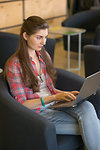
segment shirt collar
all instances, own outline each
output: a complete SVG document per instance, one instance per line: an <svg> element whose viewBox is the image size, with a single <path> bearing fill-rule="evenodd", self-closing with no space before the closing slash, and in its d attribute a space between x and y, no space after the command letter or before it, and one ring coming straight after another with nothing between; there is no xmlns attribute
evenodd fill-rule
<svg viewBox="0 0 100 150"><path fill-rule="evenodd" d="M43 64L44 62L41 55L39 51L36 51L37 55L39 59L39 62L40 60ZM32 61L32 57L30 56L29 57Z"/></svg>
<svg viewBox="0 0 100 150"><path fill-rule="evenodd" d="M43 62L44 64L44 62L41 55L39 51L36 51L37 55L38 55L39 61Z"/></svg>

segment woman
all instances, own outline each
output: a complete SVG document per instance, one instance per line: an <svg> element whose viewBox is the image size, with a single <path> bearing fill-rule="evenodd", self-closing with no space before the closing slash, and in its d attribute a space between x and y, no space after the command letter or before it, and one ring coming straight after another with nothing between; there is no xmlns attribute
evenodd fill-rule
<svg viewBox="0 0 100 150"><path fill-rule="evenodd" d="M12 96L20 103L25 106L42 115L48 119L53 122L56 128L56 133L59 134L64 134L81 135L86 149L89 150L100 150L99 140L100 138L100 123L97 117L96 113L92 104L87 101L86 101L75 107L56 110L58 109L50 109L47 107L61 100L67 101L74 100L75 100L78 93L78 91L67 92L58 90L54 88L54 84L56 79L56 72L54 68L49 55L46 51L43 46L45 45L48 34L49 25L41 18L37 16L31 16L25 20L21 28L20 36L19 47L15 54L10 57L5 65L4 74L5 77L8 82Z"/></svg>

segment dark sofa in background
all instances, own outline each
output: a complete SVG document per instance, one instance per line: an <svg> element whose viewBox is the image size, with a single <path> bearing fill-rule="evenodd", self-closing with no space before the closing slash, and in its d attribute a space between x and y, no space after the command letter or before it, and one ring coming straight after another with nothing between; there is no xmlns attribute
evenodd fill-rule
<svg viewBox="0 0 100 150"><path fill-rule="evenodd" d="M86 10L76 13L67 19L66 19L62 22L62 26L65 27L70 27L81 28L86 29L86 32L82 34L82 53L83 51L83 46L88 44L99 45L100 45L100 9L93 9L89 10ZM71 50L77 52L78 50L78 36L72 36L71 39ZM63 36L64 45L64 49L67 50L67 36Z"/></svg>

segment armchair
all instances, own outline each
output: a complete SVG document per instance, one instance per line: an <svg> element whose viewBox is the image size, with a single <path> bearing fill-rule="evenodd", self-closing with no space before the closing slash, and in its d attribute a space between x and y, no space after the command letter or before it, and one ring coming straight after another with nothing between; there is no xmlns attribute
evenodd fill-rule
<svg viewBox="0 0 100 150"><path fill-rule="evenodd" d="M0 142L0 150L9 150L7 149L14 150L34 150L32 149L41 150L67 150L65 149L72 150L82 150L83 148L83 143L81 137L82 136L76 135L78 136L70 135L56 135L56 133L54 125L45 118L39 115L20 104L10 95L9 88L6 82L3 77L3 73L0 73ZM84 80L83 78L71 72L63 70L64 69L57 69L58 76L56 84L56 88L63 90L79 90ZM100 93L100 88L99 88L96 95L89 98L89 101L91 101L96 109L97 114L99 119L100 119L100 99L99 101ZM9 48L5 49L8 50L8 49Z"/></svg>
<svg viewBox="0 0 100 150"><path fill-rule="evenodd" d="M67 27L83 28L87 30L86 31L83 35L82 33L82 53L83 51L83 46L88 44L99 45L100 45L100 34L99 36L100 30L100 9L91 10L93 9L89 10L87 10L79 12L71 16L70 18L66 19L62 22L62 26ZM78 46L77 42L78 38L78 36L72 36L71 39L71 50L77 52ZM64 49L67 50L67 36L63 36L64 45Z"/></svg>
<svg viewBox="0 0 100 150"><path fill-rule="evenodd" d="M41 150L64 150L68 149L73 150L78 150L82 148L83 146L81 136L65 135L56 135L56 133L54 125L48 121L48 120L32 111L20 104L10 95L9 88L6 82L3 77L3 73L1 73L0 76L0 128L0 141L1 139L0 145L0 149L3 150L9 150L7 149L14 150L34 150L32 149ZM4 68L5 61L6 61L8 57L14 53L18 45L19 36L9 33L0 33L1 37L0 42L1 45L2 35L7 37L6 39L4 36L2 43L1 51L0 56L0 67ZM74 85L74 81L75 79L75 84L77 83L77 79L80 78L81 80L81 77L75 77L77 76L69 72L68 73L68 77L66 71L59 69L57 69L58 75L58 79L56 85L57 88L61 88L65 90L66 90L67 82L67 77L71 79L68 79L69 84L71 81L73 82L73 87L78 88ZM55 40L53 39L47 39L47 43L45 47L51 56L52 60L53 59L55 44ZM80 87L80 81L78 86L78 83L77 85L79 89ZM14 36L15 42L14 44L13 40L13 36ZM9 43L7 39L8 38L9 38L10 35ZM62 83L65 83L66 80L66 84L63 85ZM69 85L70 89L69 90L71 89L71 86ZM13 45L13 47L10 46ZM6 45L9 44L8 46ZM51 51L52 48L52 53ZM73 79L70 78L72 77Z"/></svg>
<svg viewBox="0 0 100 150"><path fill-rule="evenodd" d="M56 135L56 133L54 125L47 120L47 119L32 111L15 101L13 97L10 95L8 86L6 82L3 77L2 72L0 75L0 122L0 141L1 139L0 145L0 149L3 150L9 150L7 149L14 150L34 150L32 149L41 150L67 150L65 149L75 150L79 148L82 150L81 147L83 143L82 142L81 136L77 135L78 136L70 135ZM65 76L67 72L63 70L57 69L59 73L57 83L57 87L62 84L62 76L64 72L65 74L63 83L65 83L65 87L66 87L67 77L68 77L68 82L74 76L72 73L68 72L68 76ZM78 78L76 75L72 80L73 85L78 89L79 89L81 83L80 81L78 86L76 87L74 84L74 80L76 84L78 79ZM79 81L80 79L81 81L81 77L79 77ZM65 81L66 78L66 83Z"/></svg>
<svg viewBox="0 0 100 150"><path fill-rule="evenodd" d="M68 149L73 150L81 150L83 149L83 145L82 141L81 136L77 135L78 136L70 135L56 135L56 133L54 125L45 118L39 115L20 104L10 95L8 86L6 82L3 77L3 73L1 73L0 76L0 142L0 150L9 150L7 149L14 150L34 150L32 149L41 150L64 150ZM61 69L57 69L58 74L58 78L56 84L56 88L63 90L79 90L84 80L83 78L71 72L66 71ZM96 109L98 116L100 120L100 88L99 88L96 95L89 98L89 101L92 102Z"/></svg>

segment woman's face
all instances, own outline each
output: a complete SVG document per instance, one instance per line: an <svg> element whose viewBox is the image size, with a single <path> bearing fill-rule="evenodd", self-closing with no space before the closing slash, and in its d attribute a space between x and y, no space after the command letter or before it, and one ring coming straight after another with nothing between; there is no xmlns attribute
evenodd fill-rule
<svg viewBox="0 0 100 150"><path fill-rule="evenodd" d="M41 49L46 43L47 38L48 34L48 29L42 29L40 30L36 33L31 35L27 35L25 31L23 34L23 36L26 41L27 39L28 50L33 50L40 51Z"/></svg>

